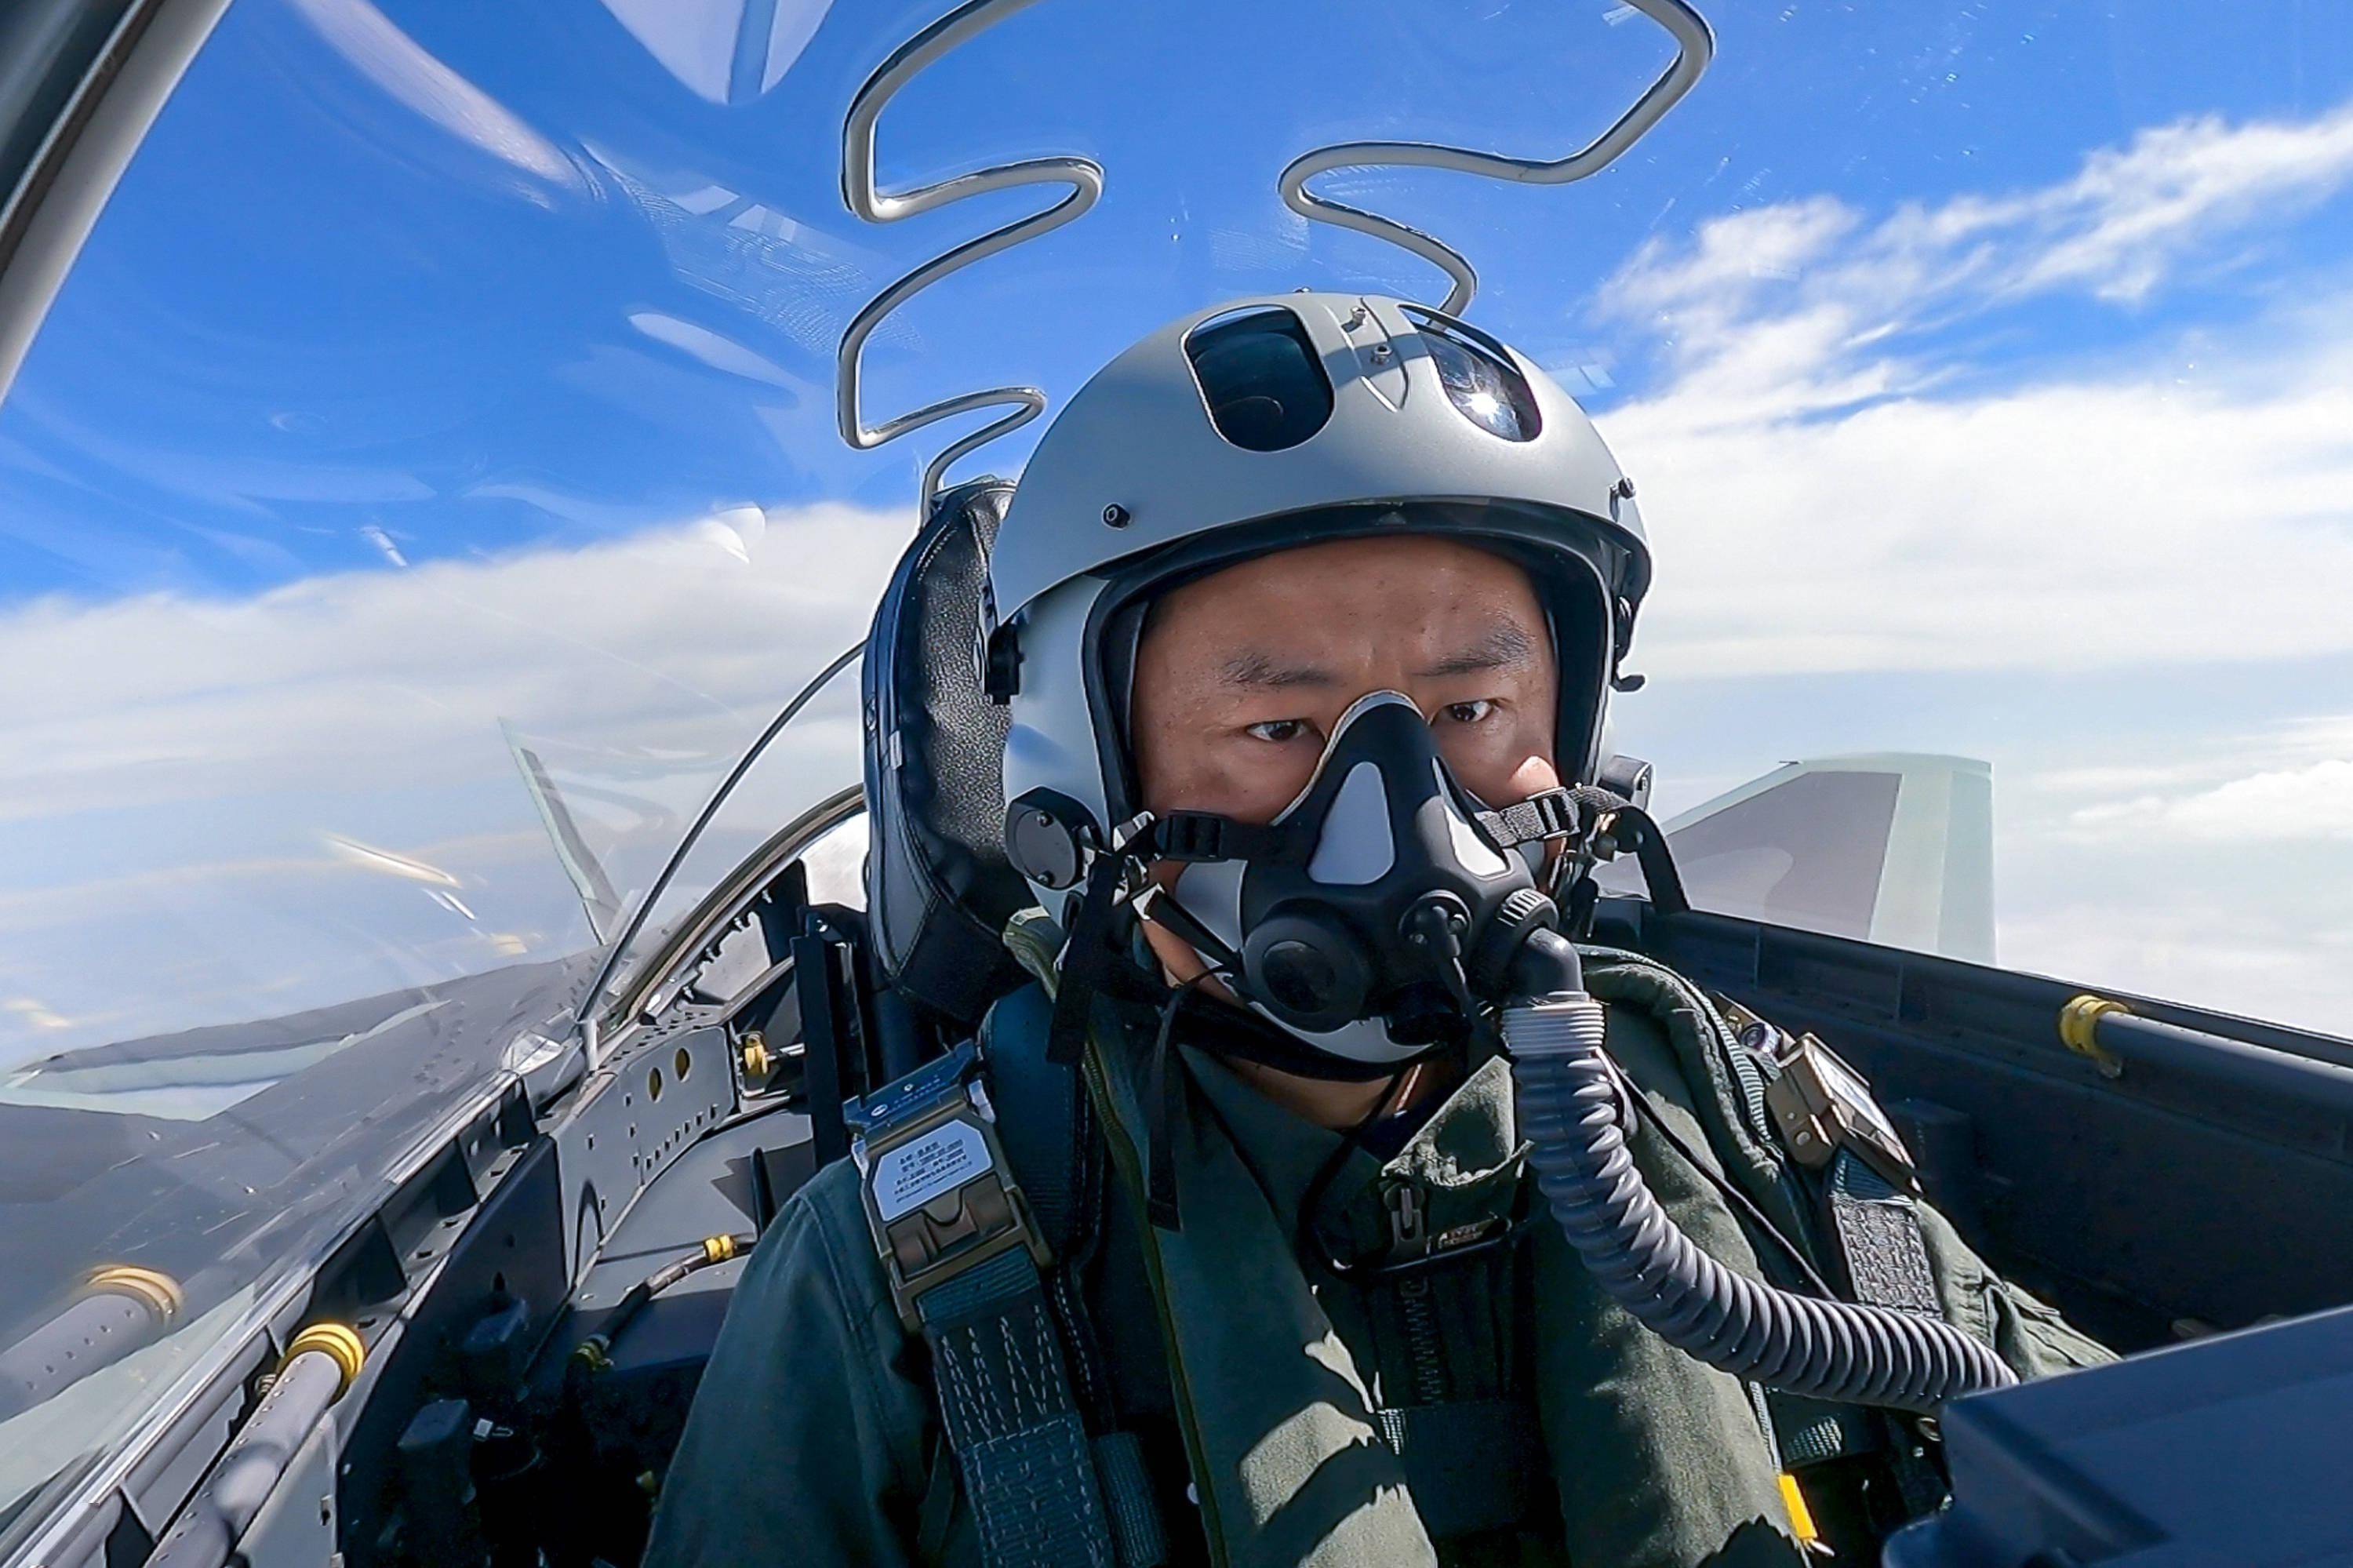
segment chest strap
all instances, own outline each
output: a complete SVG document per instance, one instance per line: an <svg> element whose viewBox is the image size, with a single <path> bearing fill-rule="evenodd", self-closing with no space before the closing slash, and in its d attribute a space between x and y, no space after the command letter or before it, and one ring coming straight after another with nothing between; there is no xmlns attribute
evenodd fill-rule
<svg viewBox="0 0 2353 1568"><path fill-rule="evenodd" d="M1852 1150L1841 1148L1832 1159L1827 1175L1825 1201L1855 1300L1926 1316L1942 1316L1921 1224L1910 1198Z"/></svg>
<svg viewBox="0 0 2353 1568"><path fill-rule="evenodd" d="M995 1115L980 1081L976 1052L968 1044L846 1108L865 1212L902 1319L929 1347L944 1432L977 1526L982 1559L990 1568L1118 1567L1112 1524L1102 1501L1089 1442L1040 1272L1048 1255L996 1134Z"/></svg>

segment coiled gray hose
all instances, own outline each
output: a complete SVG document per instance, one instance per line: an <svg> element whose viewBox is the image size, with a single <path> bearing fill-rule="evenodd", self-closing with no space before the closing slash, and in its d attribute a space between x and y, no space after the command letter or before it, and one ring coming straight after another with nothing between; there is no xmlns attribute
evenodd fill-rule
<svg viewBox="0 0 2353 1568"><path fill-rule="evenodd" d="M1529 943L1567 981L1550 995L1504 1007L1501 1025L1513 1062L1521 1133L1532 1140L1531 1160L1551 1211L1581 1259L1609 1294L1650 1330L1704 1363L1772 1388L1822 1400L1930 1412L1950 1398L2012 1383L2017 1378L1990 1350L1942 1320L1869 1306L1799 1296L1740 1276L1704 1252L1677 1227L1646 1187L1626 1146L1616 1094L1603 1051L1603 1009L1583 991L1573 948L1547 931Z"/></svg>

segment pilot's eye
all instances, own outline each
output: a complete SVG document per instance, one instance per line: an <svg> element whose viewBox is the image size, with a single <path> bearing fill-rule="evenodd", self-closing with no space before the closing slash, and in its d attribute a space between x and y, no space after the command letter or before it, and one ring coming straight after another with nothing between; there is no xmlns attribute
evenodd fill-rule
<svg viewBox="0 0 2353 1568"><path fill-rule="evenodd" d="M1442 711L1449 719L1458 724L1477 725L1492 715L1494 705L1492 700L1479 699L1447 705Z"/></svg>
<svg viewBox="0 0 2353 1568"><path fill-rule="evenodd" d="M1297 738L1306 730L1305 721L1294 718L1256 722L1246 726L1245 733L1255 738L1275 744L1283 744Z"/></svg>

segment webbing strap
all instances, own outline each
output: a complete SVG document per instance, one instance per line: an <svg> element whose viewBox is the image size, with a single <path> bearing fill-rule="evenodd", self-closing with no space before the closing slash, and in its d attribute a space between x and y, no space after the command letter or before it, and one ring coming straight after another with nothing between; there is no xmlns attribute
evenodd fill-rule
<svg viewBox="0 0 2353 1568"><path fill-rule="evenodd" d="M917 1298L924 1340L931 1349L944 1426L976 1519L983 1562L991 1568L1050 1568L1060 1563L1117 1568L1112 1529L1098 1492L1088 1439L1036 1264L1028 1252L1017 1248L959 1274Z"/></svg>
<svg viewBox="0 0 2353 1568"><path fill-rule="evenodd" d="M1829 1166L1825 1197L1854 1299L1868 1304L1941 1319L1943 1314L1915 1203L1852 1150L1841 1147ZM1879 1413L1880 1420L1893 1425L1895 1440L1886 1456L1908 1517L1917 1517L1941 1505L1945 1489L1910 1429L1892 1413Z"/></svg>
<svg viewBox="0 0 2353 1568"><path fill-rule="evenodd" d="M1826 1200L1856 1301L1935 1318L1942 1315L1921 1225L1912 1202L1850 1150L1841 1149L1831 1160Z"/></svg>
<svg viewBox="0 0 2353 1568"><path fill-rule="evenodd" d="M1122 1430L1106 1433L1093 1440L1096 1472L1113 1525L1122 1568L1158 1568L1168 1560L1166 1539L1140 1441L1134 1433Z"/></svg>
<svg viewBox="0 0 2353 1568"><path fill-rule="evenodd" d="M1476 819L1502 848L1577 834L1582 831L1584 818L1573 791L1556 787L1500 809L1475 812Z"/></svg>

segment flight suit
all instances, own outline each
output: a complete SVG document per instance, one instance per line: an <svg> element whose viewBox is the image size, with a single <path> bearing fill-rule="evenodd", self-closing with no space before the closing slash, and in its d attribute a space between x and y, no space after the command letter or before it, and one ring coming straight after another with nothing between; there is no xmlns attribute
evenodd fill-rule
<svg viewBox="0 0 2353 1568"><path fill-rule="evenodd" d="M1345 1277L1394 1241L1400 1188L1440 1230L1513 1214L1522 1182L1506 1064L1478 1063L1393 1156L1353 1152L1305 1233L1297 1224L1302 1194L1339 1139L1264 1099L1204 1051L1183 1052L1190 1092L1179 1160L1182 1229L1155 1232L1112 1181L1082 1284L1123 1423L1142 1437L1175 1561L1250 1563L1609 1563L1638 1568L1797 1564L1774 1445L1752 1391L1651 1336L1600 1292L1537 1205L1515 1239L1457 1264L1444 1322L1418 1333L1393 1281ZM920 1344L901 1325L861 1212L856 1170L845 1160L819 1173L788 1205L749 1262L662 1490L648 1568L786 1562L818 1565L977 1562L976 1536L955 1485ZM2106 1359L2106 1352L1989 1272L1939 1217L1923 1208L1922 1224L1947 1316L2029 1377ZM1706 1097L1651 1016L1612 1006L1607 1045L1652 1108L1700 1158L1715 1162ZM1713 1186L1644 1124L1632 1147L1653 1192L1696 1242L1732 1268L1761 1275L1752 1241ZM1134 1101L1145 1020L1096 1036L1124 1130L1145 1126Z"/></svg>

